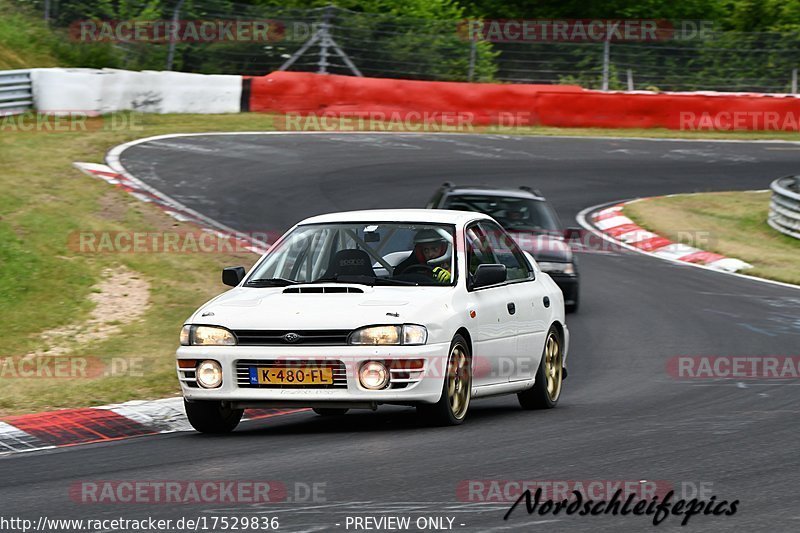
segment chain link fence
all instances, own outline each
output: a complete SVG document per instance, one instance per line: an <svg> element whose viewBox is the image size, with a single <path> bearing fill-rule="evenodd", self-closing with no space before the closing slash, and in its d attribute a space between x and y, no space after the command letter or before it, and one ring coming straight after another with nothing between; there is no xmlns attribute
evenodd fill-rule
<svg viewBox="0 0 800 533"><path fill-rule="evenodd" d="M112 48L115 67L131 69L174 69L186 72L261 75L280 69L350 75L428 80L555 84L577 84L587 88L611 90L797 92L797 68L800 61L800 33L743 33L714 31L712 23L692 24L693 30L670 38L642 41L608 40L555 40L538 42L471 38L470 21L414 19L387 14L363 13L332 6L305 10L238 4L216 0L177 0L168 7L154 8L149 3L132 1L103 19L187 21L269 21L268 39L257 40L240 38L190 42L180 39L174 42L119 38L113 31L107 39L93 39L80 33L81 13L68 11L65 4L48 7L52 26L70 32L71 38L90 46ZM44 0L33 0L34 8L44 10Z"/></svg>

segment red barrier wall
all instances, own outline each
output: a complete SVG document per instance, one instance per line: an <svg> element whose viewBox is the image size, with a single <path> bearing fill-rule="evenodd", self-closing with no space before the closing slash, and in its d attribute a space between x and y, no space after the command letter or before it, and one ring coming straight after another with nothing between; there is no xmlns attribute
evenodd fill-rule
<svg viewBox="0 0 800 533"><path fill-rule="evenodd" d="M405 116L411 113L427 114L430 121L447 114L471 114L471 125L538 125L568 127L635 128L662 128L692 130L800 130L800 99L786 95L671 93L651 94L591 91L575 86L434 82L343 76L290 72L276 72L266 76L250 78L249 110L259 112L292 113L339 116L343 114L368 115L372 113L388 116L395 112Z"/></svg>

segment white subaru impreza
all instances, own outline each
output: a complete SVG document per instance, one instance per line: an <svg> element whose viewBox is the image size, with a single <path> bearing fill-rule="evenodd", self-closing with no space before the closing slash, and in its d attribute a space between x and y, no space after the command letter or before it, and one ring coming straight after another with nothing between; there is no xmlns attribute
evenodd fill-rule
<svg viewBox="0 0 800 533"><path fill-rule="evenodd" d="M287 231L247 274L242 267L225 268L222 282L234 287L199 308L183 326L176 360L188 419L197 431L216 433L233 431L246 408L277 407L309 407L321 415L340 415L352 408L376 409L381 404L413 405L424 418L441 425L461 424L473 398L515 393L524 409L551 408L557 404L565 377L569 334L565 321L563 295L557 286L493 219L483 214L460 211L403 209L348 212L311 217Z"/></svg>

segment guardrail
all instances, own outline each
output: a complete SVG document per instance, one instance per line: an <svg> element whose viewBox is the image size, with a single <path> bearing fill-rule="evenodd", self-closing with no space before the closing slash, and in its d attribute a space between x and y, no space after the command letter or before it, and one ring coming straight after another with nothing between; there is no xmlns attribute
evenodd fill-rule
<svg viewBox="0 0 800 533"><path fill-rule="evenodd" d="M782 233L800 240L800 177L796 176L787 176L789 177L780 178L772 182L770 186L773 192L770 204L770 208L767 222L773 228Z"/></svg>
<svg viewBox="0 0 800 533"><path fill-rule="evenodd" d="M33 98L32 83L30 74L30 70L0 70L0 116L7 115L20 114L33 107Z"/></svg>

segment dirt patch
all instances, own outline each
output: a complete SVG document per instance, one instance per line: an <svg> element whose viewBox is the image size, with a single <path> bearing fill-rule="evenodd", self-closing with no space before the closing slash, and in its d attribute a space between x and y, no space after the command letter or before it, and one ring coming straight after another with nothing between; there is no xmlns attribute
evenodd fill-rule
<svg viewBox="0 0 800 533"><path fill-rule="evenodd" d="M118 190L115 189L107 191L98 198L98 205L100 209L98 214L102 219L118 222L124 222L128 207L127 203L122 200Z"/></svg>
<svg viewBox="0 0 800 533"><path fill-rule="evenodd" d="M111 269L105 269L102 273L102 280L94 286L89 298L95 305L88 320L79 324L73 324L46 331L39 336L44 347L28 356L59 356L70 352L80 345L104 340L119 332L122 327L140 318L145 312L149 304L150 294L150 284L137 273L121 265Z"/></svg>

